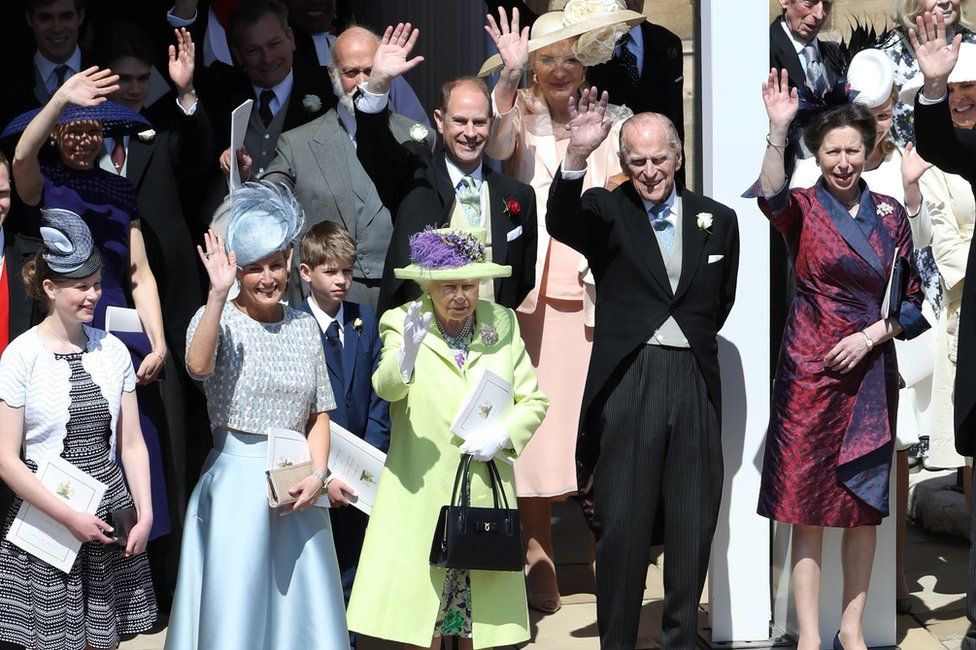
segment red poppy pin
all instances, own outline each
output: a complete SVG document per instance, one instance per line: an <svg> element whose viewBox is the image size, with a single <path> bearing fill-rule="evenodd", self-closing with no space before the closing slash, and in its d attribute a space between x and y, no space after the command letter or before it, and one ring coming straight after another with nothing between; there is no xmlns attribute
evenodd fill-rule
<svg viewBox="0 0 976 650"><path fill-rule="evenodd" d="M508 216L514 223L520 215L521 211L521 206L518 200L513 198L508 198L505 202L505 208L503 213Z"/></svg>

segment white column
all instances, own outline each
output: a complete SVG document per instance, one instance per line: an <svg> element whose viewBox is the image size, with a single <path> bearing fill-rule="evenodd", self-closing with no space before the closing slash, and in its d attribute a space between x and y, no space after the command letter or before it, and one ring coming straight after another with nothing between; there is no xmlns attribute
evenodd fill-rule
<svg viewBox="0 0 976 650"><path fill-rule="evenodd" d="M713 643L769 639L770 609L770 522L756 514L763 446L769 407L769 225L753 201L739 196L756 179L764 151L767 123L759 89L768 69L768 4L763 2L732 2L728 0L701 0L701 40L702 162L705 194L737 210L741 247L736 303L719 339L723 390L723 440L725 471L723 505L713 544L709 588L709 605Z"/></svg>

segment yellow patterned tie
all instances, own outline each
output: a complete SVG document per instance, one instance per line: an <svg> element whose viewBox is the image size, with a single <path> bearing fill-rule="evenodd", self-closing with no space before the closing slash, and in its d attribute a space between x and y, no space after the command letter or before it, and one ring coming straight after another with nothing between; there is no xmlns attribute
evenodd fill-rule
<svg viewBox="0 0 976 650"><path fill-rule="evenodd" d="M469 226L480 226L482 221L480 192L476 186L474 179L470 176L464 176L458 186L457 196L464 211Z"/></svg>

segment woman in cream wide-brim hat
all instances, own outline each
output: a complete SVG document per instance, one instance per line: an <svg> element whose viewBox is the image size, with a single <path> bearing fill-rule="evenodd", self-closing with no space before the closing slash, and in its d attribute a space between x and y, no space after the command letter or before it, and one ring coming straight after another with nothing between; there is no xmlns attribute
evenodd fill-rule
<svg viewBox="0 0 976 650"><path fill-rule="evenodd" d="M535 286L518 310L520 326L541 386L553 407L515 467L520 510L527 543L527 587L530 608L549 613L560 608L551 539L551 501L577 492L575 453L579 411L592 343L592 308L596 290L585 259L572 249L550 238L545 226L545 208L552 179L565 154L570 135L568 102L583 87L587 67L609 61L619 38L646 18L615 0L570 0L561 11L549 11L534 22L529 39L528 29L520 29L517 13L510 18L500 9L498 22L490 15L487 30L500 52L483 65L481 75L502 69L493 93L494 118L486 154L504 162L505 173L534 187L539 211ZM620 125L632 113L624 107L610 106L607 114L615 123L612 133L588 159L584 188L603 187L621 171L618 155ZM518 90L525 68L531 71L531 86Z"/></svg>

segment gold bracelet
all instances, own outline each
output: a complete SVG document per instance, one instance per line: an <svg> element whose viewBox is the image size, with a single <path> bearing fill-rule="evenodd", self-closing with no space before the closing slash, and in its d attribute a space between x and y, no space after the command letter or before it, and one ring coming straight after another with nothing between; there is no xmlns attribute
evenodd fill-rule
<svg viewBox="0 0 976 650"><path fill-rule="evenodd" d="M767 144L772 147L778 149L785 149L788 143L778 144L772 142L769 133L765 137Z"/></svg>

